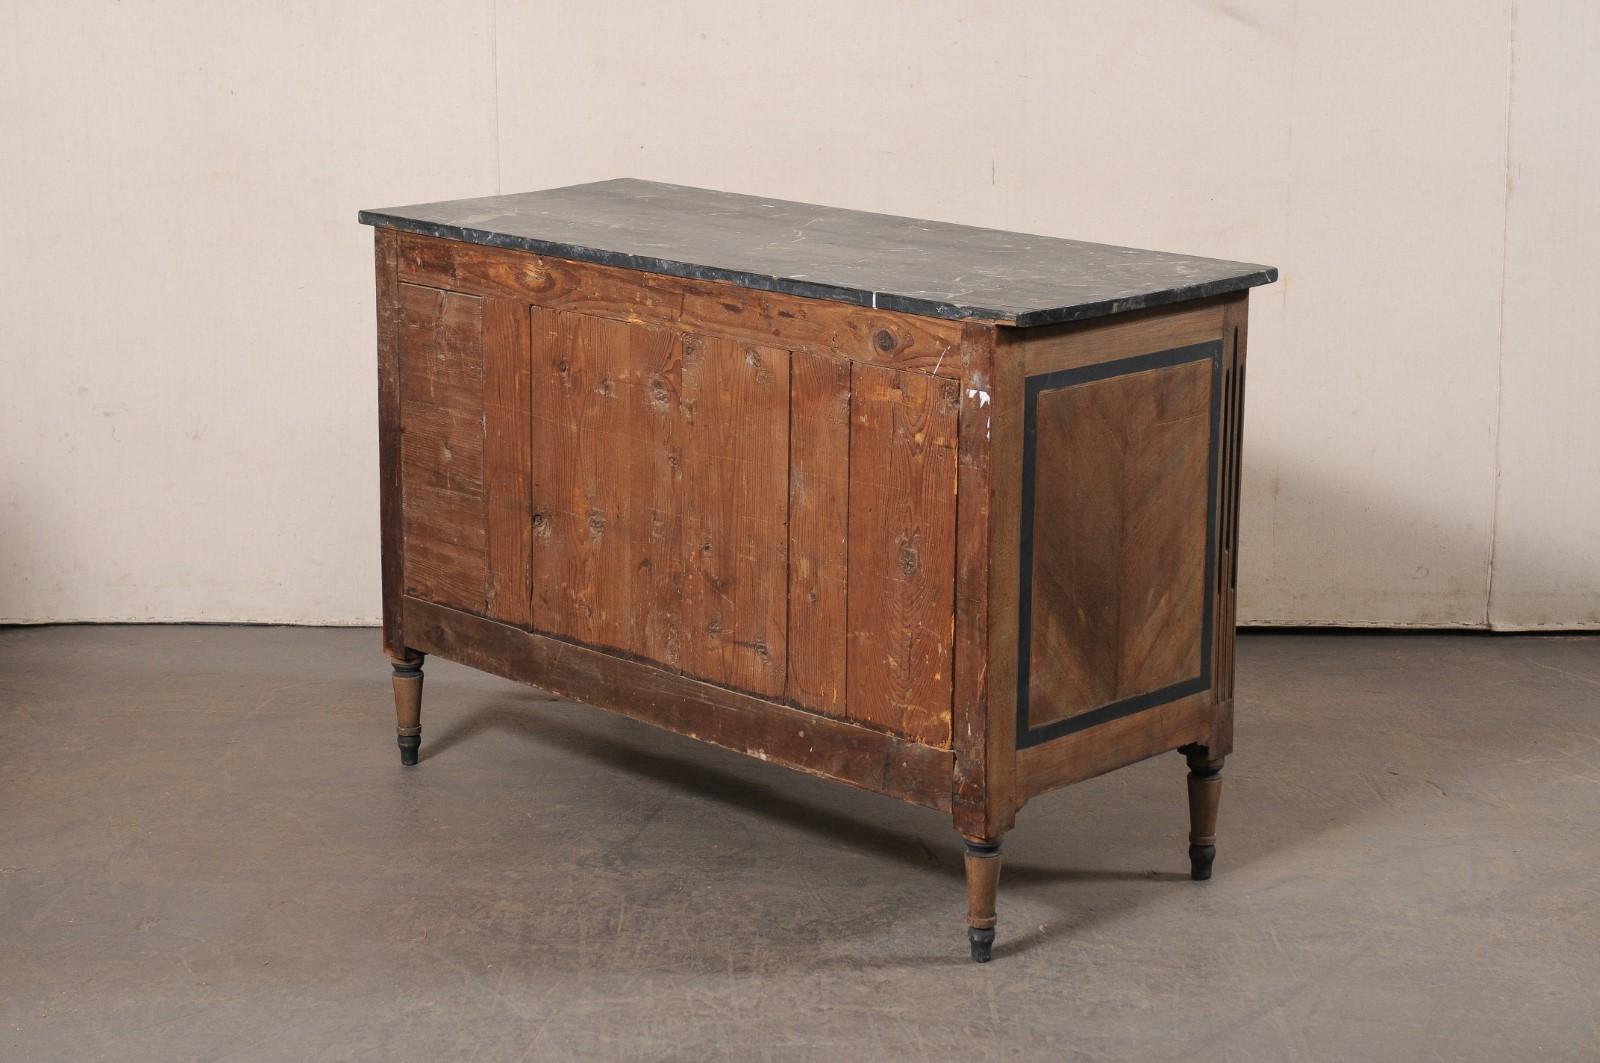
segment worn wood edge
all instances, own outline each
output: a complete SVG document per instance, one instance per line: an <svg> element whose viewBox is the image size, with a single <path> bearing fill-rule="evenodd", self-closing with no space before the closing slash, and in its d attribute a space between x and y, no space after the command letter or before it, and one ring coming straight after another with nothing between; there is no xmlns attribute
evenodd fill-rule
<svg viewBox="0 0 1600 1063"><path fill-rule="evenodd" d="M905 371L958 379L962 376L959 349L964 327L972 323L751 288L723 281L696 280L574 260L552 258L532 252L396 231L398 272L404 282L492 298L515 298L554 309L573 309L592 316L690 330L794 350L810 351ZM816 313L838 315L842 321L870 318L874 326L858 335L831 330L825 340L809 340L791 334L797 323ZM500 260L495 277L463 276L455 259L448 270L427 265L428 256L461 254L460 248L471 254ZM744 308L755 304L775 319L772 327L744 327L724 319L706 317L705 311L719 306ZM579 307L551 297L561 287L588 297ZM905 352L900 347L920 336L942 350ZM618 294L613 300L597 296L601 287ZM877 344L886 331L891 345L887 350ZM979 321L980 328L994 328L992 323Z"/></svg>
<svg viewBox="0 0 1600 1063"><path fill-rule="evenodd" d="M998 346L1005 333L997 329L990 381L990 422L989 463L990 519L987 644L986 811L992 837L1010 828L1025 798L1018 788L1016 738L1019 580L1017 574L1019 559L1024 384L1021 361Z"/></svg>
<svg viewBox="0 0 1600 1063"><path fill-rule="evenodd" d="M1215 338L1221 334L1225 305L1237 296L1218 296L1188 302L1176 303L1125 314L1028 329L1006 328L997 329L997 359L1019 362L1025 376L1085 366Z"/></svg>
<svg viewBox="0 0 1600 1063"><path fill-rule="evenodd" d="M1216 707L1210 690L1020 751L1016 759L1021 801L1025 801L1042 793L1094 777L1189 744L1205 742L1210 735Z"/></svg>
<svg viewBox="0 0 1600 1063"><path fill-rule="evenodd" d="M952 798L954 826L965 835L995 838L1005 817L1003 794L992 785L990 734L1000 713L991 699L989 679L990 572L994 506L992 434L994 353L997 337L993 325L969 324L962 331L963 380L958 425L955 624L953 653L952 746L955 755Z"/></svg>
<svg viewBox="0 0 1600 1063"><path fill-rule="evenodd" d="M397 235L385 230L375 230L375 253L380 486L379 491L381 558L382 635L384 650L394 658L406 657L402 604L404 573L403 536L401 391L398 336L399 292Z"/></svg>
<svg viewBox="0 0 1600 1063"><path fill-rule="evenodd" d="M1219 489L1220 504L1218 518L1223 534L1217 535L1217 593L1213 677L1216 706L1210 735L1205 743L1214 755L1225 756L1233 750L1234 697L1236 650L1238 549L1242 471L1248 317L1248 293L1240 293L1225 301L1222 336L1230 359L1233 394L1231 422L1222 446L1229 457L1219 475L1224 479Z"/></svg>
<svg viewBox="0 0 1600 1063"><path fill-rule="evenodd" d="M402 604L408 641L416 649L626 716L722 748L944 812L950 811L953 754L788 706L733 692L707 683L407 596Z"/></svg>

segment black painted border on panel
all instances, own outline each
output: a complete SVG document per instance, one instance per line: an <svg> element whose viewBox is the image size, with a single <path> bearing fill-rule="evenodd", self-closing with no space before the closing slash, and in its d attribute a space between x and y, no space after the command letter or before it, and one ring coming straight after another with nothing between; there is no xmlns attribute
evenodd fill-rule
<svg viewBox="0 0 1600 1063"><path fill-rule="evenodd" d="M1017 708L1017 747L1023 749L1209 690L1212 684L1212 651L1215 614L1217 479L1220 445L1222 343L1220 339L1122 359L1026 377L1025 389L1019 570ZM1178 683L1111 702L1079 714L1034 728L1029 726L1034 525L1037 434L1037 405L1039 394L1130 374L1206 360L1212 362L1210 408L1211 429L1208 453L1208 480L1202 637L1198 675Z"/></svg>

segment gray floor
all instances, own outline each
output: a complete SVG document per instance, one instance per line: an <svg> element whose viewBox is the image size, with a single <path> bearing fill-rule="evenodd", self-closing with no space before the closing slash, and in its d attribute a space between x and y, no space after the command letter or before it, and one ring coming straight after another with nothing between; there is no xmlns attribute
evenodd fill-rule
<svg viewBox="0 0 1600 1063"><path fill-rule="evenodd" d="M402 771L394 749L387 672L371 630L67 627L0 632L0 1060L942 1060L947 1059L1596 1060L1600 1044L1600 639L1253 635L1240 640L1238 749L1227 772L1216 879L1186 881L1182 760L1168 756L1033 802L1008 840L996 962L981 968L965 959L958 843L940 816L733 756L442 662L429 662L422 765Z"/></svg>

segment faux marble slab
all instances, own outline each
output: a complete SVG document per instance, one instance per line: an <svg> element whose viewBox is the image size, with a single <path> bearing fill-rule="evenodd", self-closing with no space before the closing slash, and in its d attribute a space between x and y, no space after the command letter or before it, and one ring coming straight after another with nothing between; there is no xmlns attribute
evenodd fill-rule
<svg viewBox="0 0 1600 1063"><path fill-rule="evenodd" d="M921 220L630 179L618 179L533 192L364 211L359 220L375 226L571 259L949 319L984 318L1023 327L1067 322L1232 292L1275 281L1278 271L1272 267Z"/></svg>

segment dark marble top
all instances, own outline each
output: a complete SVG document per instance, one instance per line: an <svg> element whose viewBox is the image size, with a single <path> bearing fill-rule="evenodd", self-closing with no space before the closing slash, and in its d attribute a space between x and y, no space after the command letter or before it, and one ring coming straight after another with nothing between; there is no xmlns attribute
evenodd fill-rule
<svg viewBox="0 0 1600 1063"><path fill-rule="evenodd" d="M579 260L943 318L985 318L1025 327L1071 321L1232 292L1275 281L1276 268L842 209L630 179L619 179L541 191L360 212L361 222L377 226Z"/></svg>

